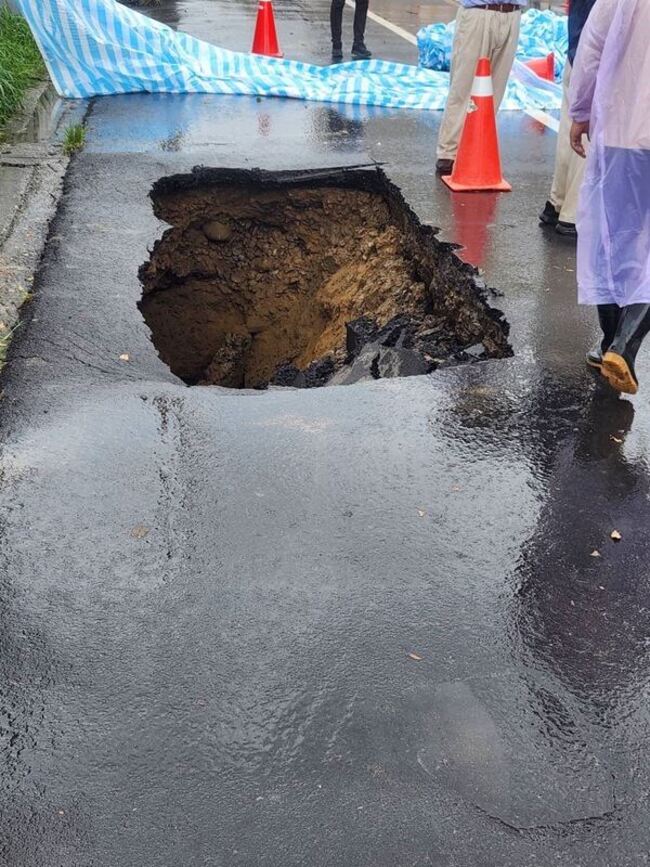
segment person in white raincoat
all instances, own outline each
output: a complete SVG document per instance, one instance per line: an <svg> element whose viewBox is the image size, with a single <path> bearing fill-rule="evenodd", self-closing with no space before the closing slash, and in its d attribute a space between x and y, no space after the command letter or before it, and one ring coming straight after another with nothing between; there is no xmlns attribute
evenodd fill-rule
<svg viewBox="0 0 650 867"><path fill-rule="evenodd" d="M577 217L579 303L597 305L603 336L601 347L587 355L587 362L598 369L618 392L637 393L638 383L634 366L637 353L650 327L650 0L597 0L583 31L573 69L570 92L571 142L575 151L584 157L583 134L589 135L590 146Z"/></svg>

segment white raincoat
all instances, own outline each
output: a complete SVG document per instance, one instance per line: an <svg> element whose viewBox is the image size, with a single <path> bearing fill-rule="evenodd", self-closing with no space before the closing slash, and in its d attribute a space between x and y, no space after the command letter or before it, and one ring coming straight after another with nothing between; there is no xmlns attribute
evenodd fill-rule
<svg viewBox="0 0 650 867"><path fill-rule="evenodd" d="M570 116L578 122L589 120L591 141L577 219L579 301L583 304L615 303L624 306L634 303L650 303L650 0L597 0L583 31L573 69L570 92Z"/></svg>

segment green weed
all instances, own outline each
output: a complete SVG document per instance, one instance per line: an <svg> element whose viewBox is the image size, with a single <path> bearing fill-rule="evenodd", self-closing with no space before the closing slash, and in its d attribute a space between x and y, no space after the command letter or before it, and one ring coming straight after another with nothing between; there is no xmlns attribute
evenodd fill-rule
<svg viewBox="0 0 650 867"><path fill-rule="evenodd" d="M20 107L25 91L46 73L38 48L25 20L20 16L11 12L2 0L0 0L0 126L4 125L12 114Z"/></svg>
<svg viewBox="0 0 650 867"><path fill-rule="evenodd" d="M65 131L64 135L63 150L66 155L70 155L82 149L86 142L87 132L85 125L80 123L76 123L68 127Z"/></svg>

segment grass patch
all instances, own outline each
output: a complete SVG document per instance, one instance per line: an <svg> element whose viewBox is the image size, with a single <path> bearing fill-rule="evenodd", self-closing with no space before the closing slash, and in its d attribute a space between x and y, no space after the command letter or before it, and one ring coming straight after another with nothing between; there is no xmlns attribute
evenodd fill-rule
<svg viewBox="0 0 650 867"><path fill-rule="evenodd" d="M77 123L70 126L66 129L64 135L63 148L65 155L70 155L82 149L86 141L87 131L84 124Z"/></svg>
<svg viewBox="0 0 650 867"><path fill-rule="evenodd" d="M11 12L2 0L0 0L0 126L4 125L14 112L20 107L25 91L39 79L45 75L45 68L39 51L26 22L22 17Z"/></svg>

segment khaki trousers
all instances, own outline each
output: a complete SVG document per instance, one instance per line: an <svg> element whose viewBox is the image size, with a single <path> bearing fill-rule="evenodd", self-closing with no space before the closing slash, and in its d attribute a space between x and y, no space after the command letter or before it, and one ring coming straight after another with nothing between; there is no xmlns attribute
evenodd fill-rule
<svg viewBox="0 0 650 867"><path fill-rule="evenodd" d="M580 186L583 179L586 161L575 153L571 147L569 138L571 122L568 110L568 96L571 74L571 64L567 61L565 68L563 80L563 96L556 152L555 168L550 197L550 201L559 213L559 219L563 222L575 224Z"/></svg>
<svg viewBox="0 0 650 867"><path fill-rule="evenodd" d="M519 35L521 12L501 12L461 7L457 13L451 63L449 94L445 108L438 138L437 159L455 159L471 93L477 62L480 57L487 57L491 60L495 110L497 110L503 98L516 51Z"/></svg>

